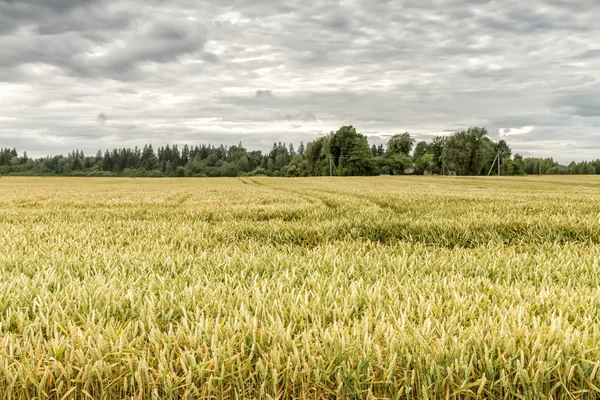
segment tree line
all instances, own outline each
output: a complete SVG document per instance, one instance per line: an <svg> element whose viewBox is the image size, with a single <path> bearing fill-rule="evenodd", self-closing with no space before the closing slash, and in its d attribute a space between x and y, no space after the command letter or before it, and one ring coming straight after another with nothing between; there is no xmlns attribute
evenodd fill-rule
<svg viewBox="0 0 600 400"><path fill-rule="evenodd" d="M142 147L113 149L87 156L83 151L76 150L67 155L49 156L35 159L29 157L25 151L21 156L14 148L0 148L0 175L43 176L114 176L137 177L228 177L261 175L293 177L339 175L337 176L423 174L484 175L565 174L600 174L600 160L562 165L550 158L524 158L518 154L513 155L510 146L503 140L495 142L490 139L485 128L474 127L446 136L438 136L429 141L418 142L408 133L397 134L389 138L386 145L369 145L367 138L352 126L344 126L336 131L305 144L301 141L296 149L293 144L275 143L269 152L249 151L240 144L236 146L188 145L168 145L154 149L150 143Z"/></svg>

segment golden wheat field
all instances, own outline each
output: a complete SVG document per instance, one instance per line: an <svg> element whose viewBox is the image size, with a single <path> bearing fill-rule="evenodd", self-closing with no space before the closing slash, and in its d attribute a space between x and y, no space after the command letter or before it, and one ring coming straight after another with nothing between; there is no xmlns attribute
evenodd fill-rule
<svg viewBox="0 0 600 400"><path fill-rule="evenodd" d="M497 398L546 399L598 398L600 392L600 181L598 177L569 177L487 178L395 177L277 179L260 177L233 179L0 178L0 399L82 399L277 398L281 399L370 398L415 399Z"/></svg>

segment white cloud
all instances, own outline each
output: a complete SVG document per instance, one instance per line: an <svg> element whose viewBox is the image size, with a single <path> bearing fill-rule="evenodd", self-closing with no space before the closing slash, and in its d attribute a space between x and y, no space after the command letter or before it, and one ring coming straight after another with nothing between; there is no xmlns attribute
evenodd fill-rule
<svg viewBox="0 0 600 400"><path fill-rule="evenodd" d="M526 127L516 128L500 128L499 133L500 137L506 137L510 136L526 134L529 133L535 129L535 127L533 126L524 126Z"/></svg>

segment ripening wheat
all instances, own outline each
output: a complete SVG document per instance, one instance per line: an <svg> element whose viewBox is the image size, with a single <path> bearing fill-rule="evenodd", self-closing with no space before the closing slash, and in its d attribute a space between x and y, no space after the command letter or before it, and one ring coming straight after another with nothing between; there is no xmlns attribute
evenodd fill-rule
<svg viewBox="0 0 600 400"><path fill-rule="evenodd" d="M26 399L333 398L598 398L600 389L600 179L591 177L496 179L400 177L276 179L259 177L235 179L118 179L0 178L0 399Z"/></svg>

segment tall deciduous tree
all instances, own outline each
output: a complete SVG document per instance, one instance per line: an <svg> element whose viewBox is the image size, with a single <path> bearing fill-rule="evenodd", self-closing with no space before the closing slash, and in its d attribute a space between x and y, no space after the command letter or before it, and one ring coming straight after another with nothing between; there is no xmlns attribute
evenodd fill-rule
<svg viewBox="0 0 600 400"><path fill-rule="evenodd" d="M423 141L420 141L416 146L413 155L413 160L415 161L422 157L427 153L428 153L428 146L427 142Z"/></svg>
<svg viewBox="0 0 600 400"><path fill-rule="evenodd" d="M407 156L411 153L415 141L407 131L406 133L393 135L388 141L387 146L387 154L392 155L403 154Z"/></svg>
<svg viewBox="0 0 600 400"><path fill-rule="evenodd" d="M366 136L356 132L356 129L352 126L343 126L330 136L329 147L330 153L334 164L339 175L366 175L370 174L372 170L371 153Z"/></svg>
<svg viewBox="0 0 600 400"><path fill-rule="evenodd" d="M446 138L442 153L441 160L449 169L454 171L459 175L480 175L486 164L493 156L493 152L492 143L487 136L487 131L483 128L474 127L476 128L470 128L466 131L462 131Z"/></svg>

